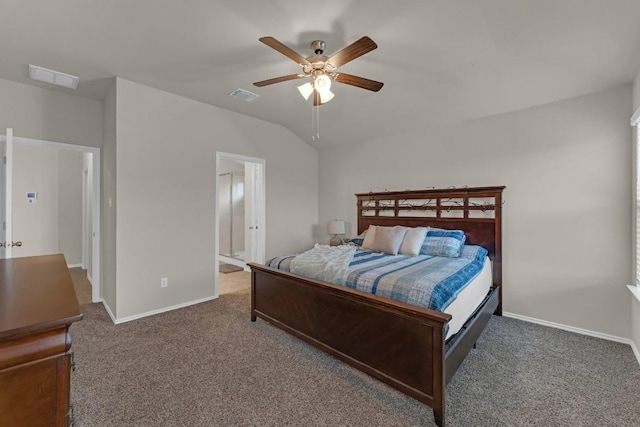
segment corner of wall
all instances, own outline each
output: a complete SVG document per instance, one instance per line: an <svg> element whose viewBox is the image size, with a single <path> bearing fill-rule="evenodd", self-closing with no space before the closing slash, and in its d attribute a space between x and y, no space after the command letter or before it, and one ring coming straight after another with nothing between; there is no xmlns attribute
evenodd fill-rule
<svg viewBox="0 0 640 427"><path fill-rule="evenodd" d="M117 131L117 78L114 78L112 84L104 101L103 139L102 154L102 237L102 283L101 295L106 307L113 308L114 312L108 311L113 319L117 315L116 294L116 212L114 204L116 197L116 153Z"/></svg>
<svg viewBox="0 0 640 427"><path fill-rule="evenodd" d="M633 83L633 87L632 91L633 95L632 103L633 111L632 113L639 109L640 109L640 69L639 69Z"/></svg>

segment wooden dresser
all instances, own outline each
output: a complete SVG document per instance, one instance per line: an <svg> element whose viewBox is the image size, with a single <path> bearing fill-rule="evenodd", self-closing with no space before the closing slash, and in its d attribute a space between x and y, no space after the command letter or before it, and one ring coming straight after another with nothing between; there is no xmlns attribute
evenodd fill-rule
<svg viewBox="0 0 640 427"><path fill-rule="evenodd" d="M70 399L71 341L69 329L72 323L83 319L64 255L53 255L0 260L0 426L59 427L70 425Z"/></svg>

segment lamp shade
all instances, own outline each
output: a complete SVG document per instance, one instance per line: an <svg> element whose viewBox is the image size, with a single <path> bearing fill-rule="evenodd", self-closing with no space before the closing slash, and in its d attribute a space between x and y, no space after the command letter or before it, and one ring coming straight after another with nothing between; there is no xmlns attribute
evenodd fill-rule
<svg viewBox="0 0 640 427"><path fill-rule="evenodd" d="M334 220L330 222L329 221L328 230L329 234L344 234L345 232L345 222L342 220Z"/></svg>
<svg viewBox="0 0 640 427"><path fill-rule="evenodd" d="M323 74L322 74L317 77L316 77L314 81L314 88L320 92L326 91L329 91L331 86L331 80L327 75Z"/></svg>
<svg viewBox="0 0 640 427"><path fill-rule="evenodd" d="M333 100L334 94L329 90L325 90L327 91L318 91L318 92L320 95L320 103L323 104L330 101L332 98Z"/></svg>
<svg viewBox="0 0 640 427"><path fill-rule="evenodd" d="M298 87L298 89L301 94L305 99L306 100L308 100L314 89L313 85L310 83L306 83Z"/></svg>

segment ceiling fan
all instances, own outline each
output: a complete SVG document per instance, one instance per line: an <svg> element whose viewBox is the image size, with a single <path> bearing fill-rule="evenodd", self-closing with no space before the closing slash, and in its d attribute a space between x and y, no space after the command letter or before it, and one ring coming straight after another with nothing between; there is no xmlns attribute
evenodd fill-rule
<svg viewBox="0 0 640 427"><path fill-rule="evenodd" d="M293 50L272 37L263 37L258 40L276 50L299 64L302 68L302 73L283 76L253 83L256 86L261 87L281 82L310 77L312 82L301 85L297 88L306 100L313 94L313 103L315 107L330 101L335 95L330 91L331 81L350 85L377 92L383 87L383 83L346 73L336 72L339 67L377 48L376 42L365 36L329 57L323 55L326 45L324 41L316 40L311 43L311 48L315 54L305 58Z"/></svg>

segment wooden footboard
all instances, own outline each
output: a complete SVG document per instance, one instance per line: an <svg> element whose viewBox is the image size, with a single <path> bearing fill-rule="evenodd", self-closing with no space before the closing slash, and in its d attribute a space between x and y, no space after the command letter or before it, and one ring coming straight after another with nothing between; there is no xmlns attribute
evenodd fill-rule
<svg viewBox="0 0 640 427"><path fill-rule="evenodd" d="M451 319L450 315L414 306L382 297L298 276L260 265L250 264L252 271L251 317L252 321L259 317L337 358L434 408L434 414L440 426L444 420L445 351L444 345L445 325Z"/></svg>

